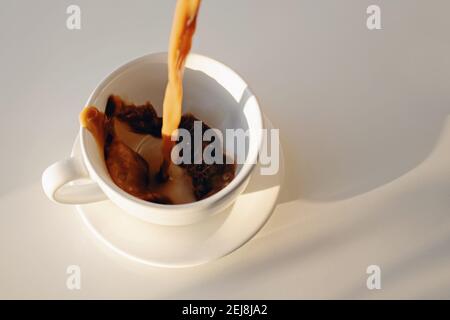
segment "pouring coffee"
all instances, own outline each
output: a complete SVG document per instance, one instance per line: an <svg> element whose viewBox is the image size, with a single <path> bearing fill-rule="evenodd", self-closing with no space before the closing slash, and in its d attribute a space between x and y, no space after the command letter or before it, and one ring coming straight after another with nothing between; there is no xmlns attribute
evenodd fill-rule
<svg viewBox="0 0 450 320"><path fill-rule="evenodd" d="M193 134L194 123L199 120L192 114L182 115L183 88L182 83L186 58L190 51L201 0L178 0L176 7L170 39L168 59L168 81L163 102L163 116L159 117L150 102L137 106L114 95L108 98L104 113L93 106L86 107L80 115L81 125L89 130L96 141L110 175L115 184L123 190L136 197L147 201L164 204L181 204L201 200L221 190L235 177L235 163L228 161L210 164L203 163L197 164L190 163L178 165L172 164L171 151L177 141L175 136L177 129L182 128ZM152 142L146 150L138 150L133 140L144 140ZM203 132L211 128L208 125L203 123L202 128ZM190 157L194 156L192 149Z"/></svg>

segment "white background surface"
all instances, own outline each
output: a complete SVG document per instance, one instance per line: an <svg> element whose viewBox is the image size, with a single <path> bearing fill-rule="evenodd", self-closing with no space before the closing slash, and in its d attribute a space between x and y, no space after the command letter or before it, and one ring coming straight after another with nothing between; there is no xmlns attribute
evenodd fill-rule
<svg viewBox="0 0 450 320"><path fill-rule="evenodd" d="M126 260L99 244L84 226L73 208L48 202L40 188L40 174L50 163L68 156L78 128L78 114L91 91L101 79L120 64L145 53L166 50L175 1L159 0L32 1L0 0L0 140L1 144L0 189L0 298L444 298L450 298L450 142L449 99L450 57L448 1L283 0L204 0L193 50L223 62L239 72L250 84L268 116L281 131L287 162L287 179L280 201L269 223L250 243L229 256L203 266L179 270L153 268ZM369 31L366 27L366 9L369 4L379 4L382 10L382 31ZM76 3L82 8L82 31L66 30L66 7ZM82 272L82 290L70 292L66 287L66 267L72 264L80 265ZM369 291L366 287L366 267L372 264L380 265L382 272L382 290Z"/></svg>

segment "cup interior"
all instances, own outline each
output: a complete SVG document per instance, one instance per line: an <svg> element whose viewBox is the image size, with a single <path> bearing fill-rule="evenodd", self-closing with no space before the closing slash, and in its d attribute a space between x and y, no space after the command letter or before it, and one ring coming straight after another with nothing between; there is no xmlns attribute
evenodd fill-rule
<svg viewBox="0 0 450 320"><path fill-rule="evenodd" d="M261 142L262 117L257 100L243 80L233 71L224 65L212 59L196 54L190 54L187 59L184 79L183 114L189 112L213 128L220 130L226 141L226 129L242 129L249 132L246 142L244 163L237 164L235 177L229 185L211 197L213 197L229 189L247 176L256 161ZM138 105L150 101L159 115L162 116L162 108L165 89L167 82L167 53L162 53L147 55L132 61L121 67L104 79L88 100L87 105L96 107L103 112L108 98L111 94L118 95L126 101ZM92 135L85 129L81 127L81 143L86 155L88 169L107 184L119 192L124 192L114 185L109 175L101 153ZM225 153L232 156L242 151L236 148L231 149L224 143Z"/></svg>

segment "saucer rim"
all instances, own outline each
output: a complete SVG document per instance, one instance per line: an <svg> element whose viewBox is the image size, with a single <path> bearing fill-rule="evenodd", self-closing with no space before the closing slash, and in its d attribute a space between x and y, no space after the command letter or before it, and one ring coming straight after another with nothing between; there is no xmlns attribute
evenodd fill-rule
<svg viewBox="0 0 450 320"><path fill-rule="evenodd" d="M98 231L89 220L84 211L84 207L90 204L75 205L76 212L80 215L82 222L94 236L98 240L114 252L125 258L148 266L166 268L185 268L199 266L219 259L229 255L242 247L255 237L261 229L265 226L275 210L282 187L285 173L284 171L285 161L283 149L280 141L279 151L280 157L280 168L277 174L279 183L280 186L274 199L270 204L270 208L265 209L265 218L260 222L259 226L250 232L248 234L245 238L241 240L239 244L226 252L208 256L203 259L200 259L194 262L182 263L174 263L160 262L153 260L149 260L129 253L117 247L109 241L101 234ZM78 134L73 145L71 155L72 156L76 155L77 144L81 143ZM271 121L263 113L263 118L267 129L272 129L274 127ZM173 226L162 225L158 225L138 219L132 215L131 218L136 219L141 223L155 225L161 228L170 228ZM249 182L244 191L244 193L253 178L251 174ZM243 195L244 194L239 195L234 203ZM219 214L228 208L225 208L216 214ZM104 202L108 201L113 202L107 198ZM123 210L116 206L119 210L123 211ZM215 234L214 232L211 236Z"/></svg>

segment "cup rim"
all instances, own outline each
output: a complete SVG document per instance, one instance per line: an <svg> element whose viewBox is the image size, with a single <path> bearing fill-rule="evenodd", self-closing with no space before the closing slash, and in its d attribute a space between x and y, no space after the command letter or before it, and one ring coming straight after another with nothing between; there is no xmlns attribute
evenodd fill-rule
<svg viewBox="0 0 450 320"><path fill-rule="evenodd" d="M98 183L102 189L105 188L117 196L123 198L147 209L155 209L173 212L180 212L180 210L204 209L209 207L225 198L246 181L255 167L258 160L258 155L262 145L263 139L262 133L263 125L263 118L259 102L257 98L247 83L237 72L219 61L197 53L190 53L188 57L193 57L199 61L218 66L224 69L245 84L247 90L255 100L256 108L256 124L259 129L250 136L250 141L255 141L256 147L254 148L249 147L248 153L244 163L238 173L229 184L219 191L212 195L204 199L184 204L160 204L143 200L132 195L121 189L112 181L105 180L97 171L90 158L87 152L85 144L85 138L89 131L80 125L80 144L84 162L92 179ZM154 52L132 59L116 68L112 72L102 79L90 95L85 106L92 106L92 102L112 80L134 65L141 63L151 58L156 60L167 57L167 52ZM201 68L195 70L204 72ZM166 59L162 62L167 63ZM189 65L185 66L189 69Z"/></svg>

